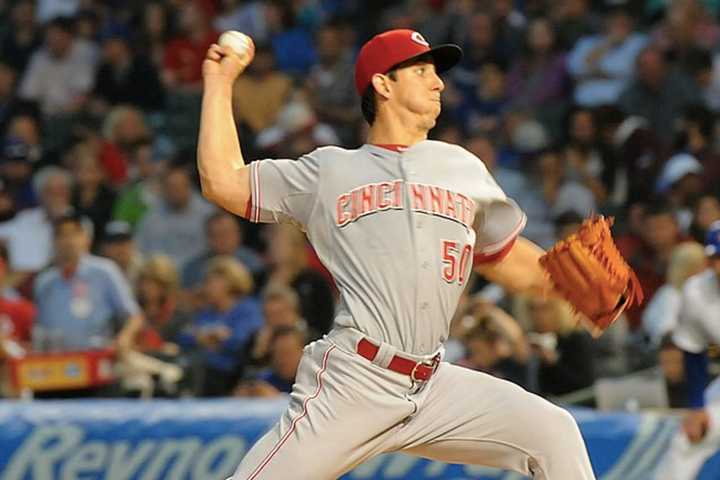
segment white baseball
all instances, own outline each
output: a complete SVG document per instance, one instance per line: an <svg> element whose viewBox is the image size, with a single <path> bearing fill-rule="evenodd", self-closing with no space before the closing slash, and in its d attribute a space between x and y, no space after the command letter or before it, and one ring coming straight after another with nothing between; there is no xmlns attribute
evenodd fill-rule
<svg viewBox="0 0 720 480"><path fill-rule="evenodd" d="M230 46L238 55L242 56L246 53L252 57L254 53L254 43L250 37L238 31L230 30L231 31L226 31L219 36L218 44L221 46Z"/></svg>

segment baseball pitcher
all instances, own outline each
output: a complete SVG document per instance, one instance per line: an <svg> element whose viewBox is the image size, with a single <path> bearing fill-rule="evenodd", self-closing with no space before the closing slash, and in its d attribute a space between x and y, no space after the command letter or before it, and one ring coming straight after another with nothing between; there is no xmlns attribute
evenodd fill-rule
<svg viewBox="0 0 720 480"><path fill-rule="evenodd" d="M509 382L443 362L443 343L448 337L449 324L472 269L512 290L563 295L549 280L588 274L582 255L583 239L555 252L564 262L539 263L543 250L520 236L526 215L500 189L480 159L458 146L426 139L441 110L442 74L458 62L462 53L457 45L430 46L420 33L409 30L391 30L374 37L363 46L356 61L356 86L370 130L366 143L354 151L331 146L320 148L297 159L258 160L247 165L242 155L231 110L231 85L252 59L252 52L212 45L204 63L204 93L198 154L198 163L204 196L220 206L254 222L293 222L302 228L342 292L332 332L305 348L288 408L278 423L247 453L232 480L285 479L314 480L334 479L377 454L396 451L446 462L476 464L513 470L542 480L591 480L595 477L578 427L568 412ZM597 318L614 319L630 296L623 292L613 297L610 309Z"/></svg>

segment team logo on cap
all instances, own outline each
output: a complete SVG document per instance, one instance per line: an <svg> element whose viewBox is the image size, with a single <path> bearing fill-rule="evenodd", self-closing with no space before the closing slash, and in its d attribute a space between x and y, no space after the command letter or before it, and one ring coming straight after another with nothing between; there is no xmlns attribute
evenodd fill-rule
<svg viewBox="0 0 720 480"><path fill-rule="evenodd" d="M429 44L419 32L413 31L411 35L411 40L423 46L427 47L431 46Z"/></svg>

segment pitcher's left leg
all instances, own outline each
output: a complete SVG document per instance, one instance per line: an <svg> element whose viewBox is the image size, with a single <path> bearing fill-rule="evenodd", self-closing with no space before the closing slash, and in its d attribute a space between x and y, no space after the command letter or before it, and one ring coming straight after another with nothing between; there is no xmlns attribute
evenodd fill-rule
<svg viewBox="0 0 720 480"><path fill-rule="evenodd" d="M489 375L446 363L442 363L426 387L417 397L419 411L409 422L403 434L408 436L403 452L445 462L483 465L516 471L543 480L591 480L595 478L585 445L575 421L567 411L516 385Z"/></svg>

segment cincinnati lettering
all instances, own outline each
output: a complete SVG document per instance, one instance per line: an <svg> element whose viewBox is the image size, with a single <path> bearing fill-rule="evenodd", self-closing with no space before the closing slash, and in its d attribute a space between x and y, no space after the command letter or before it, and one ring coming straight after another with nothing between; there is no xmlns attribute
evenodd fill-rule
<svg viewBox="0 0 720 480"><path fill-rule="evenodd" d="M341 228L365 216L390 209L406 209L406 197L411 211L437 216L461 223L467 228L471 228L475 214L475 204L473 200L462 194L437 186L411 182L406 184L403 180L390 181L363 185L338 196L336 203L336 225Z"/></svg>

